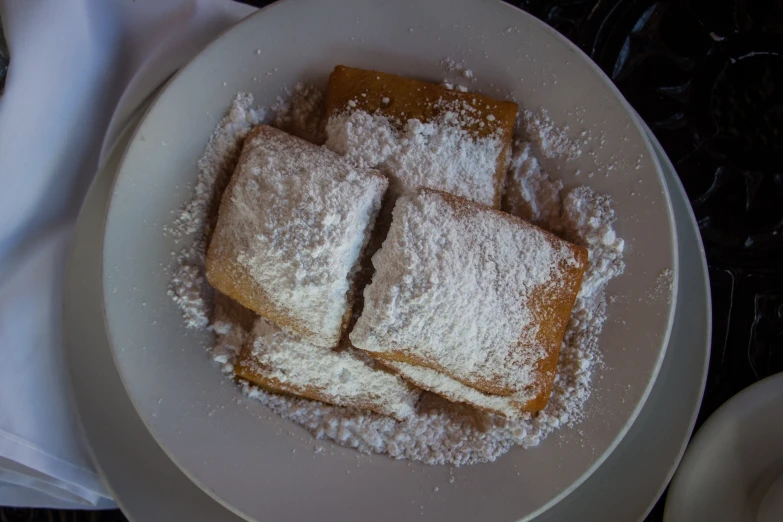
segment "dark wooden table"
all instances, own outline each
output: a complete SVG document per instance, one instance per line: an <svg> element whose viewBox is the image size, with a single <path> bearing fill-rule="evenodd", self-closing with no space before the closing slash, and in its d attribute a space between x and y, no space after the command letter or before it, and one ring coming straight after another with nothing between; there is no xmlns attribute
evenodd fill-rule
<svg viewBox="0 0 783 522"><path fill-rule="evenodd" d="M697 426L734 394L763 378L783 370L783 0L524 0L511 2L556 28L596 61L650 126L678 170L696 215L707 252L714 307L712 356L706 390ZM78 512L0 508L0 521L46 521L111 522L125 520L119 512ZM647 520L662 521L665 494ZM271 2L249 1L258 7Z"/></svg>

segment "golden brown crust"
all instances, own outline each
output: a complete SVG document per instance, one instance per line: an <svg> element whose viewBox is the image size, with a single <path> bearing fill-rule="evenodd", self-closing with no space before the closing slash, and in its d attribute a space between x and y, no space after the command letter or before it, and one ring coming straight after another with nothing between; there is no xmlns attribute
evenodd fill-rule
<svg viewBox="0 0 783 522"><path fill-rule="evenodd" d="M518 104L507 101L501 101L476 93L468 93L448 89L443 86L381 72L338 65L330 75L326 106L327 117L347 111L363 110L369 113L379 113L393 121L403 124L409 119L417 119L425 123L433 121L445 111L450 102L459 102L485 112L490 112L496 119L492 122L486 122L483 127L476 123L464 127L477 137L485 137L498 132L504 145L498 158L495 179L494 208L500 208L503 182L505 176L506 162L518 111Z"/></svg>

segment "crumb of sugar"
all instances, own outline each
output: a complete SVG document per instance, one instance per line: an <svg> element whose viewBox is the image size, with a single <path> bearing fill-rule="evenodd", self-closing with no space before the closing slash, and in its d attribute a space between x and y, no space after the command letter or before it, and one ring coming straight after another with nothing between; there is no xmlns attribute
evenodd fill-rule
<svg viewBox="0 0 783 522"><path fill-rule="evenodd" d="M339 341L344 318L350 307L348 295L357 263L381 205L381 200L388 182L374 170L356 168L337 154L266 126L262 132L249 136L220 213L220 219L210 246L210 254L242 266L249 279L276 309L281 310L308 333L308 339L327 347L335 346Z"/></svg>
<svg viewBox="0 0 783 522"><path fill-rule="evenodd" d="M211 292L209 290L204 271L204 257L197 254L203 247L184 251L174 272L167 292L181 310L185 325L189 328L203 328L209 325L209 316Z"/></svg>
<svg viewBox="0 0 783 522"><path fill-rule="evenodd" d="M472 70L468 68L464 62L458 62L450 58L445 58L442 63L449 72L453 72L461 74L465 78L474 81L476 80L475 76Z"/></svg>
<svg viewBox="0 0 783 522"><path fill-rule="evenodd" d="M395 205L391 227L381 249L371 259L376 270L371 283L364 291L365 307L350 336L353 345L367 351L383 353L391 352L435 362L449 375L464 382L491 382L514 391L514 399L523 404L538 391L530 389L540 380L536 364L547 355L547 349L537 341L538 329L533 313L527 303L533 292L550 288L559 282L557 267L578 262L565 242L554 242L541 230L526 223L513 221L494 211L458 212L437 192L421 191L415 195L400 198Z"/></svg>
<svg viewBox="0 0 783 522"><path fill-rule="evenodd" d="M464 63L460 62L456 62L456 61L450 58L445 58L442 62L446 69L451 72L464 70Z"/></svg>
<svg viewBox="0 0 783 522"><path fill-rule="evenodd" d="M469 90L466 86L452 83L446 80L442 80L444 81L440 84L447 89L452 90L456 90L460 92L468 92Z"/></svg>
<svg viewBox="0 0 783 522"><path fill-rule="evenodd" d="M362 110L334 115L329 118L326 127L327 137L326 146L337 153L342 154L357 165L377 168L390 178L390 193L397 196L422 186L433 188L465 197L487 205L493 205L496 189L495 174L499 155L503 147L502 140L495 134L480 138L473 137L465 130L465 126L476 121L473 116L460 114L457 109L444 112L436 121L424 123L417 119L409 119L400 132L389 119L379 114L370 114Z"/></svg>
<svg viewBox="0 0 783 522"><path fill-rule="evenodd" d="M674 272L670 269L664 269L657 277L650 292L648 292L648 298L652 300L666 299L667 303L671 303L673 290L674 278Z"/></svg>
<svg viewBox="0 0 783 522"><path fill-rule="evenodd" d="M449 402L436 395L425 392L413 416L400 423L389 417L357 409L334 406L295 397L271 394L247 383L240 384L244 393L256 399L283 417L302 426L319 439L328 439L364 453L385 453L394 458L417 460L430 464L448 464L455 466L492 461L516 445L534 447L559 427L575 425L584 417L594 371L600 360L598 339L606 317L605 290L600 287L587 294L577 297L561 348L558 369L550 399L545 409L536 416L525 414L513 420L482 412L467 406ZM606 252L602 243L614 220L610 207L595 204L596 196L579 190L571 198L574 210L589 205L596 207L593 224L571 219L568 231L551 229L586 247L591 255L586 277L599 283L620 274L620 270L608 268L614 263L601 261ZM203 176L201 164L232 165L232 171L243 136L249 129L244 115L233 107L225 122L218 126L210 143L224 142L226 146L218 147L208 146L199 164L200 178L208 183L193 196L197 202L204 193L219 192L218 176ZM217 317L209 327L217 333L213 356L221 361L219 366L229 371L248 334L247 330L234 319L221 316ZM171 285L175 293L187 294L188 287L198 294L208 293L202 262ZM191 212L178 219L188 230L204 235L209 226L206 213ZM539 200L534 189L531 193L542 215L556 215L562 212L561 199L547 197ZM206 243L197 241L189 248L202 260ZM527 183L524 169L508 179ZM616 248L609 253L619 263L622 258L622 249ZM245 112L251 110L246 98L241 98ZM456 483L452 467L448 484ZM208 320L209 314L206 308L200 316ZM208 205L196 202L193 207L200 208ZM260 121L259 112L249 118ZM198 321L189 326L201 327ZM546 141L539 135L538 142Z"/></svg>
<svg viewBox="0 0 783 522"><path fill-rule="evenodd" d="M249 336L249 330L255 319L255 314L222 294L216 294L214 301L214 307L209 328L216 334L214 343L211 348L211 354L214 361L218 363L225 374L234 374L234 363L239 352L246 342Z"/></svg>
<svg viewBox="0 0 783 522"><path fill-rule="evenodd" d="M545 157L551 159L564 158L570 160L576 159L582 155L583 151L584 140L580 141L571 139L568 134L568 127L557 127L549 115L547 110L543 108L536 112L528 110L522 111L522 121L525 137L536 147L536 151Z"/></svg>
<svg viewBox="0 0 783 522"><path fill-rule="evenodd" d="M564 188L561 180L552 180L543 169L533 153L531 143L517 138L513 143L511 159L508 174L504 204L508 212L519 217L551 231L560 229L560 194Z"/></svg>

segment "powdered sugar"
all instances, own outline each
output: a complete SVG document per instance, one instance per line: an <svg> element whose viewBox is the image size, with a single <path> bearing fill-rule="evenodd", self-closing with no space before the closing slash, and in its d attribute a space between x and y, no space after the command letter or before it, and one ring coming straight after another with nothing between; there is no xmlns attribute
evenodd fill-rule
<svg viewBox="0 0 783 522"><path fill-rule="evenodd" d="M561 350L558 370L550 400L546 408L535 416L526 413L513 420L479 411L471 407L450 402L433 394L425 393L413 416L401 422L385 416L358 409L334 406L299 398L268 393L248 384L242 385L245 392L285 418L303 426L318 438L332 440L366 453L385 453L395 458L408 458L431 464L447 464L460 465L492 461L516 445L527 447L534 446L559 427L579 422L584 415L595 365L599 360L598 339L606 314L604 283L622 270L622 250L619 243L610 241L613 217L608 201L585 189L562 195L557 180L551 180L538 168L530 168L530 163L524 168L517 168L509 178L509 193L525 194L527 207L506 203L506 208L586 247L590 253L590 262L585 278L592 290L581 294L577 299ZM210 327L218 334L214 356L224 368L229 369L239 348L245 341L248 332L239 322L218 315ZM204 241L197 241L191 251L203 263L185 264L197 269L180 272L184 275L172 282L172 295L208 295L210 291L203 277ZM208 147L201 162L216 165L234 165L242 133L231 132L232 126L222 124L216 130L217 140L234 141L236 147L225 147L223 157L215 147ZM560 131L552 126L536 127L528 126L528 138L541 144L558 143L545 133ZM208 233L209 223L204 214L192 213L187 218L187 229L196 232L200 238ZM200 326L209 315L210 300L205 300L198 314L202 321L190 321L190 326ZM586 209L593 214L590 220L582 220L577 218ZM560 195L570 209L563 212ZM242 128L243 117L233 123ZM213 186L206 192L223 190Z"/></svg>
<svg viewBox="0 0 783 522"><path fill-rule="evenodd" d="M376 167L390 178L390 191L396 195L425 186L465 197L487 205L492 205L495 199L497 186L495 174L503 144L499 136L493 135L481 138L471 136L465 129L466 117L472 122L474 117L460 114L457 110L444 112L436 121L424 123L417 119L407 120L401 133L385 116L358 110L331 116L326 125L327 138L326 146L343 155L360 166Z"/></svg>
<svg viewBox="0 0 783 522"><path fill-rule="evenodd" d="M315 144L322 144L325 140L323 125L324 95L322 91L310 85L297 83L287 99L281 98L276 106L272 106L275 113L274 126L303 139Z"/></svg>
<svg viewBox="0 0 783 522"><path fill-rule="evenodd" d="M204 271L204 246L186 250L182 252L178 265L174 272L168 293L183 313L183 319L186 326L190 328L203 328L209 324L209 316L210 306L209 301L211 294Z"/></svg>
<svg viewBox="0 0 783 522"><path fill-rule="evenodd" d="M443 64L449 72L455 72L460 74L466 79L470 80L475 81L475 76L472 70L467 67L464 62L458 62L450 58L443 59Z"/></svg>
<svg viewBox="0 0 783 522"><path fill-rule="evenodd" d="M667 303L671 303L673 293L674 277L674 272L670 269L665 269L657 276L652 289L648 294L648 298L652 300L665 299Z"/></svg>
<svg viewBox="0 0 783 522"><path fill-rule="evenodd" d="M522 113L522 120L525 137L536 145L538 151L548 158L565 158L571 160L578 158L583 153L582 144L579 140L572 140L568 134L568 127L557 127L549 115L547 110L543 108L535 112L525 109Z"/></svg>
<svg viewBox="0 0 783 522"><path fill-rule="evenodd" d="M513 152L509 170L509 178L504 199L504 210L548 230L553 231L559 230L560 214L560 194L563 188L563 183L559 180L552 180L542 169L539 162L533 153L532 148L529 142L517 138L513 145Z"/></svg>
<svg viewBox="0 0 783 522"><path fill-rule="evenodd" d="M215 216L221 194L234 170L245 137L251 129L263 121L268 111L262 108L253 108L253 98L250 94L238 93L233 100L227 114L220 122L211 136L204 152L198 163L198 177L193 197L186 203L175 220L171 232L178 234L210 233L209 229L202 229L209 216Z"/></svg>
<svg viewBox="0 0 783 522"><path fill-rule="evenodd" d="M565 235L589 250L590 254L591 269L586 272L580 292L580 296L590 296L601 292L609 280L621 274L624 270L622 255L624 248L624 240L616 236L613 226L615 215L608 197L594 193L589 187L581 186L570 191L563 200L562 225Z"/></svg>
<svg viewBox="0 0 783 522"><path fill-rule="evenodd" d="M445 80L440 84L447 89L451 90L455 90L461 92L468 92L469 90L466 86L459 84L455 84L450 82L446 80Z"/></svg>
<svg viewBox="0 0 783 522"><path fill-rule="evenodd" d="M234 365L237 355L248 339L250 331L257 317L254 313L227 297L218 293L214 300L214 310L212 316L212 321L209 327L216 335L216 343L210 348L213 359L220 364L223 373L234 374Z"/></svg>

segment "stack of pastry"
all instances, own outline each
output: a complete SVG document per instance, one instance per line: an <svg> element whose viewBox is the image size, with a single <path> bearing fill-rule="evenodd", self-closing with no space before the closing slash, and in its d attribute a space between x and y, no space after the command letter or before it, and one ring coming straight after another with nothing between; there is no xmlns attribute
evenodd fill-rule
<svg viewBox="0 0 783 522"><path fill-rule="evenodd" d="M270 127L260 125L247 138L235 172L223 197L207 258L207 278L216 289L258 315L235 369L236 375L272 392L290 394L337 405L366 409L401 420L413 414L422 389L511 418L524 411L538 411L546 405L556 372L558 351L587 262L586 251L499 210L503 175L517 108L515 104L373 71L337 67L330 78L326 110L330 123L355 112L384 118L401 132L407 125L451 122L466 140L494 140L493 157L481 169L453 170L443 176L431 160L427 169L390 169L396 162L368 166L343 149L340 155ZM362 260L372 256L372 282L361 277ZM375 226L382 204L390 209L388 224ZM492 189L467 193L472 186Z"/></svg>

